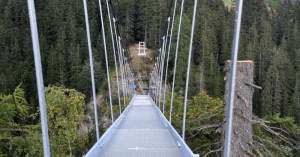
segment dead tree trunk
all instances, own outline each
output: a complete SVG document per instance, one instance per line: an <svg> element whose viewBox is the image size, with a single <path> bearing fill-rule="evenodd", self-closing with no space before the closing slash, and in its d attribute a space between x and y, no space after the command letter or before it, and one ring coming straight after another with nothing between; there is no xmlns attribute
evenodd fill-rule
<svg viewBox="0 0 300 157"><path fill-rule="evenodd" d="M254 65L253 61L238 61L237 64L236 81L234 102L233 115L231 143L231 157L250 156L252 150L251 146L253 133L252 128L252 100L254 89L248 84L253 84ZM222 137L221 142L224 149L224 145L226 133L227 111L229 88L229 82L231 61L227 61L224 71L227 73L225 78L226 82L225 89L225 102L223 119L222 132Z"/></svg>

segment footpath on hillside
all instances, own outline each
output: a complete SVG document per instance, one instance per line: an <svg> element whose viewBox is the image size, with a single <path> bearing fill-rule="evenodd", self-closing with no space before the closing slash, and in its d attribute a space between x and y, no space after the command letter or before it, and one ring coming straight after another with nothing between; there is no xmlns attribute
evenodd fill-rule
<svg viewBox="0 0 300 157"><path fill-rule="evenodd" d="M136 74L136 78L135 82L137 86L137 94L142 94L144 95L148 93L148 84L150 79L150 75L149 75L153 68L154 62L154 51L146 47L145 51L146 53L146 55L139 55L139 45L138 43L134 43L129 46L130 58L131 58L130 63L131 67L133 68L132 71ZM142 50L141 50L142 52L144 51Z"/></svg>

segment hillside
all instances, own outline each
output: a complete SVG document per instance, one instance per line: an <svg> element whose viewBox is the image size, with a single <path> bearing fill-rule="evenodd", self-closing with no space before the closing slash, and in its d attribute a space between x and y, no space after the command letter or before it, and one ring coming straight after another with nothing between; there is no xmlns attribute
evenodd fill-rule
<svg viewBox="0 0 300 157"><path fill-rule="evenodd" d="M254 84L263 88L254 90L253 101L253 119L249 119L253 124L253 141L251 149L253 156L299 156L300 117L300 0L244 0L238 60L251 60L254 64ZM82 1L66 0L35 0L42 72L45 89L51 153L58 156L83 156L96 140L95 131L90 62L84 13ZM225 87L224 70L226 61L231 59L236 2L232 0L199 0L197 11L191 62L190 81L188 95L188 110L186 138L189 145L196 153L209 156L222 156L220 126L224 122L223 115ZM38 96L30 26L27 2L18 0L0 0L0 156L43 156L40 111ZM162 36L166 35L168 28L167 17L172 17L174 1L166 0L111 0L109 4L110 14L116 18L116 35L120 37L120 42L135 77L134 83L138 86L137 94L147 94L150 76L149 75L159 54L158 49L163 46ZM98 0L87 0L94 68L95 86L97 97L100 135L111 125L111 113L108 88L107 75L109 73L112 89L112 106L115 117L120 116L113 48L107 10L107 6L103 6L104 28L102 28ZM175 82L174 120L172 124L176 130L181 131L185 88L192 18L193 1L186 1L184 5L180 35L178 39L181 0L178 2L175 12L175 21L171 43L167 82L168 87L172 86L177 41L179 40L177 69ZM147 45L146 56L138 56L138 41L145 41ZM106 31L107 61L104 52L104 44L102 30ZM166 95L166 105L170 104L170 95ZM125 100L128 105L129 100L122 95L121 100ZM170 110L170 106L166 106L166 112ZM107 72L106 63L108 63L109 72ZM121 111L125 109L123 104Z"/></svg>

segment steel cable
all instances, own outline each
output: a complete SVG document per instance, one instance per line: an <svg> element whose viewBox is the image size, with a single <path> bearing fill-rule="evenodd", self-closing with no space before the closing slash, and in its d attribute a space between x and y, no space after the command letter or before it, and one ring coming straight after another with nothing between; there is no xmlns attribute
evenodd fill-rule
<svg viewBox="0 0 300 157"><path fill-rule="evenodd" d="M185 138L185 130L186 114L187 103L188 95L188 91L190 71L191 58L192 54L193 39L194 35L194 30L196 17L197 5L198 0L195 0L194 5L193 17L192 22L191 34L190 41L189 54L188 59L188 63L186 79L185 97L184 102L184 112L183 119L182 136L183 141Z"/></svg>
<svg viewBox="0 0 300 157"><path fill-rule="evenodd" d="M175 59L174 64L173 79L172 85L171 98L171 102L170 106L173 106L174 92L175 83L176 73L177 62L178 56L178 50L179 46L180 34L181 30L182 18L184 6L184 0L182 0L181 7L179 22L178 29L177 37L177 41L175 53ZM170 117L170 124L171 122L171 115Z"/></svg>
<svg viewBox="0 0 300 157"><path fill-rule="evenodd" d="M99 0L99 2L100 15L102 30L102 34L104 46L105 54L106 65L107 75L108 86L109 92L109 98L111 111L111 115L112 123L114 122L113 110L112 105L111 90L109 71L108 62L107 49L106 40L105 33L105 29L103 20L103 16L102 7L101 0Z"/></svg>
<svg viewBox="0 0 300 157"><path fill-rule="evenodd" d="M111 35L112 45L114 58L115 66L116 73L117 89L118 99L119 107L120 116L122 112L121 110L120 95L119 85L118 74L118 66L116 58L115 46L114 39L113 31L112 27L112 23L110 13L109 5L108 0L106 0L107 9L109 22Z"/></svg>

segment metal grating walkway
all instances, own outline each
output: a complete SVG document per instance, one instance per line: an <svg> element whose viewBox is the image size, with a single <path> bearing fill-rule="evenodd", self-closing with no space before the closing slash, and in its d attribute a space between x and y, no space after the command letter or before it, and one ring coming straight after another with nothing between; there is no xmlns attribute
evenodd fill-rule
<svg viewBox="0 0 300 157"><path fill-rule="evenodd" d="M177 145L170 134L166 127L162 122L158 113L155 109L150 100L148 96L136 96L135 100L132 103L132 105L122 123L116 130L111 139L104 147L100 154L101 157L139 157L151 157L155 156L168 157L181 157L182 155Z"/></svg>
<svg viewBox="0 0 300 157"><path fill-rule="evenodd" d="M84 157L98 157L96 156L105 157L153 157L199 157L199 155L193 153L176 131L164 116L148 95L141 95L137 96L134 96L130 104L117 120L113 124L102 136L97 142L89 151Z"/></svg>

